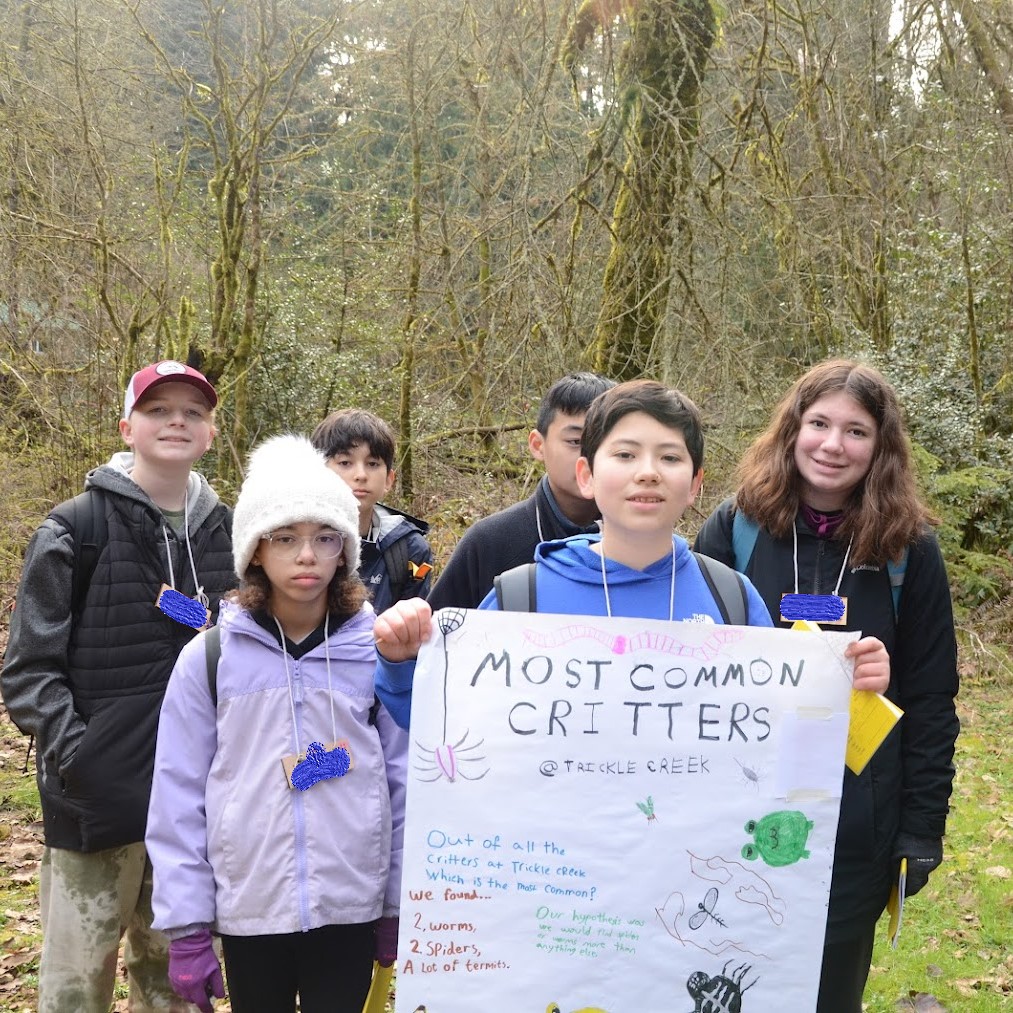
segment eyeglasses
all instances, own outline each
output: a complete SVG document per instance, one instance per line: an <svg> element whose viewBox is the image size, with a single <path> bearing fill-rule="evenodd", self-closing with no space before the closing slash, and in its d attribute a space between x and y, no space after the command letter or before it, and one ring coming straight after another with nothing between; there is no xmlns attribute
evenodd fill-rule
<svg viewBox="0 0 1013 1013"><path fill-rule="evenodd" d="M267 543L272 553L280 558L293 560L298 557L304 544L309 544L315 556L322 559L336 558L341 553L343 546L343 537L335 532L319 532L312 536L304 537L285 532L272 532L261 536Z"/></svg>

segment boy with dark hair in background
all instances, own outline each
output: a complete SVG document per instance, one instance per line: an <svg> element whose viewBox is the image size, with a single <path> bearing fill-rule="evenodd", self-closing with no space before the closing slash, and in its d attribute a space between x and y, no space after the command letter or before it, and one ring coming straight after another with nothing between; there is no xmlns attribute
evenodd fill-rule
<svg viewBox="0 0 1013 1013"><path fill-rule="evenodd" d="M589 372L577 372L559 379L548 391L542 401L534 429L529 433L528 444L531 455L545 464L545 473L532 497L473 523L461 538L428 598L434 610L451 606L475 609L492 587L495 576L513 567L533 560L536 544L579 534L597 532L598 509L593 501L583 497L578 489L575 472L585 415L596 397L615 385L613 381Z"/></svg>
<svg viewBox="0 0 1013 1013"><path fill-rule="evenodd" d="M319 424L312 435L311 442L327 459L327 464L350 488L358 504L361 555L358 572L378 612L405 598L426 596L431 588L432 554L426 536L429 524L379 502L393 487L396 476L394 468L395 436L387 423L369 411L354 408L335 411Z"/></svg>
<svg viewBox="0 0 1013 1013"><path fill-rule="evenodd" d="M86 476L84 496L58 506L34 533L25 558L2 677L3 699L16 726L36 739L36 764L46 843L39 875L43 944L39 973L39 1010L46 1013L106 1013L111 1005L120 939L125 933L131 1009L181 1013L189 1008L171 989L168 978L168 939L151 928L152 871L144 840L159 711L177 653L217 611L221 595L237 583L232 569L231 514L204 479L190 469L214 441L217 394L202 373L176 361L162 361L135 372L127 388L119 431L128 448Z"/></svg>

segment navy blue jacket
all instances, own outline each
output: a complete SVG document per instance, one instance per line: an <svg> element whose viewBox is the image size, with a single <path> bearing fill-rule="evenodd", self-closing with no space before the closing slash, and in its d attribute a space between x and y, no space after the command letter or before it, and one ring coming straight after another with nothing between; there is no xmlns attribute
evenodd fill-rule
<svg viewBox="0 0 1013 1013"><path fill-rule="evenodd" d="M430 590L432 570L432 551L425 536L428 531L428 523L386 506L378 505L373 513L379 521L379 532L376 542L362 538L358 572L371 597L374 609L378 615L397 601L413 597L426 597ZM397 573L388 572L388 564L391 560L397 568Z"/></svg>

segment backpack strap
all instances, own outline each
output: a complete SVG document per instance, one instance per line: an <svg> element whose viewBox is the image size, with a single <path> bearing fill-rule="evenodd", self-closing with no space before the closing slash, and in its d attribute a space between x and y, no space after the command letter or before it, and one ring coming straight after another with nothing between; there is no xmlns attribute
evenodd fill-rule
<svg viewBox="0 0 1013 1013"><path fill-rule="evenodd" d="M71 613L75 620L80 614L101 551L108 539L107 523L104 497L98 489L90 488L53 508L48 516L57 520L71 533L73 540L73 553L71 595ZM34 742L34 735L30 735L23 773L27 772L29 759Z"/></svg>
<svg viewBox="0 0 1013 1013"><path fill-rule="evenodd" d="M398 539L382 551L384 563L390 586L392 603L402 600L409 578L408 566L409 560L408 536Z"/></svg>
<svg viewBox="0 0 1013 1013"><path fill-rule="evenodd" d="M91 488L55 507L49 516L59 521L73 535L72 612L75 617L80 614L100 554L108 539L107 523L105 511L105 498L99 490Z"/></svg>
<svg viewBox="0 0 1013 1013"><path fill-rule="evenodd" d="M221 656L221 631L220 626L216 625L205 631L204 638L207 682L212 701L217 707L217 682L218 668Z"/></svg>
<svg viewBox="0 0 1013 1013"><path fill-rule="evenodd" d="M720 611L725 624L741 626L748 624L748 600L744 582L741 576L737 571L718 561L697 552L693 552L702 574Z"/></svg>
<svg viewBox="0 0 1013 1013"><path fill-rule="evenodd" d="M494 578L494 587L496 594L497 606L500 611L521 612L536 612L536 564L532 562L517 566L502 573Z"/></svg>
<svg viewBox="0 0 1013 1013"><path fill-rule="evenodd" d="M900 559L896 561L890 560L886 563L889 576L893 601L895 623L898 616L902 589L909 557L910 549L906 547Z"/></svg>
<svg viewBox="0 0 1013 1013"><path fill-rule="evenodd" d="M735 570L744 573L752 556L759 532L759 525L755 520L738 509L734 509L732 527L732 544Z"/></svg>

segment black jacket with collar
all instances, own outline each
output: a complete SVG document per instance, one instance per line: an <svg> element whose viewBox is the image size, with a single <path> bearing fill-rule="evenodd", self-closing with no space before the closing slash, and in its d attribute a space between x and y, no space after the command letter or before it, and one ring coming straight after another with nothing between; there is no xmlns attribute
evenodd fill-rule
<svg viewBox="0 0 1013 1013"><path fill-rule="evenodd" d="M551 501L547 478L543 477L532 497L474 523L461 538L427 599L434 610L445 607L476 608L492 588L495 577L511 568L534 560L534 550L540 541L551 541L586 532L598 532L597 523L587 527L581 527L561 519Z"/></svg>
<svg viewBox="0 0 1013 1013"><path fill-rule="evenodd" d="M959 730L954 701L958 688L955 634L947 573L935 535L927 531L910 546L896 617L887 568L846 567L839 593L847 599L846 629L881 639L891 657L891 682L887 694L905 713L860 776L845 772L830 900L827 943L846 939L883 911L896 870L892 857L894 839L899 830L919 837L939 839L944 833L952 785L954 744ZM792 537L776 539L761 528L745 573L757 588L778 626L780 596L795 589ZM832 594L844 563L847 543L818 538L800 516L795 520L798 539L798 592ZM696 538L695 549L734 567L732 543L733 501L725 500L707 520Z"/></svg>

